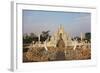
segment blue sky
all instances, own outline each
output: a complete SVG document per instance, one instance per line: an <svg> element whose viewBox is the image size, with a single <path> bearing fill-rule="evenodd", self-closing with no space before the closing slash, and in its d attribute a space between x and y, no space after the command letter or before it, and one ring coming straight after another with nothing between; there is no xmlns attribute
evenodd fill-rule
<svg viewBox="0 0 100 73"><path fill-rule="evenodd" d="M34 33L39 34L43 31L45 31L50 30L50 34L52 34L57 31L58 28L60 24L63 25L66 33L68 32L71 36L79 36L81 32L85 33L87 32L91 32L91 14L89 13L84 13L80 12L82 13L76 12L64 12L48 11L43 11L27 10L23 10L23 17L22 15L23 19L23 33L29 33L33 32Z"/></svg>

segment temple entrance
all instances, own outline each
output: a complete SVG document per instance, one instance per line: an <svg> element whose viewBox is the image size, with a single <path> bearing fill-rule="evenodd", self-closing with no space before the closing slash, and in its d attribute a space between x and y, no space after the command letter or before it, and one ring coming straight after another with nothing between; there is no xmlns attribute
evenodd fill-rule
<svg viewBox="0 0 100 73"><path fill-rule="evenodd" d="M62 34L60 32L58 43L57 41L57 45L56 45L58 50L57 51L56 56L56 60L64 60L65 58L64 50L65 46L65 44L62 38Z"/></svg>
<svg viewBox="0 0 100 73"><path fill-rule="evenodd" d="M59 38L59 39L56 46L60 49L61 49L65 48L65 44L62 38L62 33L60 33Z"/></svg>

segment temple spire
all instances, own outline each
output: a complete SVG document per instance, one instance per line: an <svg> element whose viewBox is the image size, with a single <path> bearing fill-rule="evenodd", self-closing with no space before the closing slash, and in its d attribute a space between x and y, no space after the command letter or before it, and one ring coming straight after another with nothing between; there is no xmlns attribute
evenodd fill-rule
<svg viewBox="0 0 100 73"><path fill-rule="evenodd" d="M60 31L62 28L63 30L63 27L61 23L59 26Z"/></svg>
<svg viewBox="0 0 100 73"><path fill-rule="evenodd" d="M64 28L62 24L59 25L59 30L58 31L60 35L60 33L63 34L64 32Z"/></svg>

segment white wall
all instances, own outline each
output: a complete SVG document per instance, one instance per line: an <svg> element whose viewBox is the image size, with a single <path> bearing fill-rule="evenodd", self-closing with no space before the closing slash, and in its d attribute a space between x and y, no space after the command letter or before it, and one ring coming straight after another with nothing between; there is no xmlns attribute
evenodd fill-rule
<svg viewBox="0 0 100 73"><path fill-rule="evenodd" d="M10 27L11 29L10 24L10 14L11 16L10 11L10 0L0 0L0 73L5 73L3 72L8 73L12 72L9 70L10 66L10 44L11 46L10 41L11 43L10 38ZM100 33L99 34L100 29L100 20L99 22L100 16L100 7L99 2L100 4L99 0L31 0L35 2L35 3L39 2L38 3L48 4L46 3L51 4L66 4L70 5L70 3L67 3L70 1L76 5L82 5L91 6L95 6L97 7L97 11L98 15L97 14L98 29L97 27L98 31L97 30L98 34L98 39L97 43L99 46L100 41L99 43ZM99 54L100 48L98 51L98 66L96 67L89 67L73 68L61 69L51 70L39 71L39 70L34 72L38 73L36 72L40 73L38 72L44 73L48 73L46 72L53 73L51 72L58 73L62 73L60 72L64 73L62 72L71 73L99 73L100 63L99 64L100 58L100 52Z"/></svg>

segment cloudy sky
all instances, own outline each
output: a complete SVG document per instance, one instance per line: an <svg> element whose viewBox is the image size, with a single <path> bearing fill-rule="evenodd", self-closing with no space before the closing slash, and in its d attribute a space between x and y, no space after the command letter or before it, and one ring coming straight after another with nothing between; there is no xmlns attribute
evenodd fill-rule
<svg viewBox="0 0 100 73"><path fill-rule="evenodd" d="M24 33L29 33L33 32L34 33L39 34L43 31L45 31L50 30L50 34L52 34L56 31L57 31L58 28L60 24L63 25L63 26L65 30L65 32L67 32L72 36L79 36L82 31L82 33L91 32L91 14L89 13L84 13L80 12L82 13L76 12L58 12L54 11L56 12L52 11L41 11L27 10L23 10L23 17L22 15L23 23L23 33L26 34Z"/></svg>

